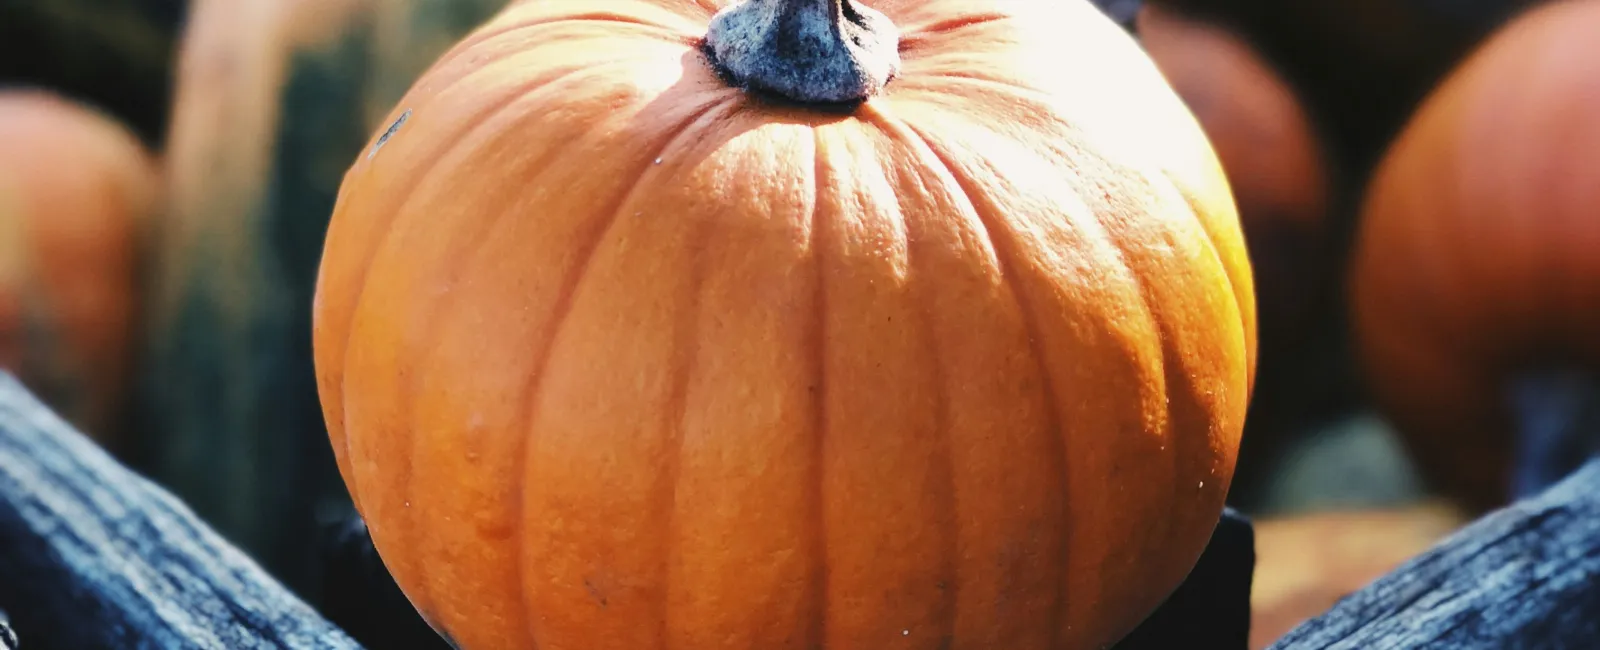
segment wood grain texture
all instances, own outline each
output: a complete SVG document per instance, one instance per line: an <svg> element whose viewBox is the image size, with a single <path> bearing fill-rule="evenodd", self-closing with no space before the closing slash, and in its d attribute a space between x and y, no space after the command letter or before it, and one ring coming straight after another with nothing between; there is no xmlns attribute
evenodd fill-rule
<svg viewBox="0 0 1600 650"><path fill-rule="evenodd" d="M12 376L0 373L0 577L0 603L28 650L76 650L198 647L211 648L297 648L342 650L360 647L198 520L186 506L160 488L122 467L101 449L37 401Z"/></svg>
<svg viewBox="0 0 1600 650"><path fill-rule="evenodd" d="M1256 520L1257 558L1251 594L1251 649L1266 648L1296 626L1327 611L1342 598L1361 589L1432 546L1467 522L1463 513L1445 503L1425 502L1403 508L1326 511Z"/></svg>
<svg viewBox="0 0 1600 650"><path fill-rule="evenodd" d="M1277 650L1392 650L1414 648L1488 649L1583 648L1600 646L1600 458L1538 497L1519 502L1479 520L1372 584L1339 602L1328 612L1292 630L1271 647Z"/></svg>

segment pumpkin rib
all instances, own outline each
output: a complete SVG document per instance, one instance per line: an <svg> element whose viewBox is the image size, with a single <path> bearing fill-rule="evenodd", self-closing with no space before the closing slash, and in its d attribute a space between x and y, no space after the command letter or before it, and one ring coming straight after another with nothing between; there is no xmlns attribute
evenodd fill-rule
<svg viewBox="0 0 1600 650"><path fill-rule="evenodd" d="M996 12L971 16L964 16L957 18L938 19L924 25L911 24L902 26L899 48L903 56L914 52L940 38L949 38L964 30L982 27L990 23L1008 20L1013 17Z"/></svg>
<svg viewBox="0 0 1600 650"><path fill-rule="evenodd" d="M1185 436L1179 436L1174 425L1174 403L1181 400L1174 398L1175 394L1187 394L1172 390L1174 385L1182 385L1172 380L1176 372L1170 359L1181 359L1181 351L1175 349L1175 341L1169 321L1161 317L1155 306L1152 283L1146 280L1148 274L1130 262L1130 257L1120 243L1119 230L1108 224L1108 214L1091 206L1092 219L1100 226L1098 237L1103 245L1113 252L1117 267L1128 269L1143 308L1140 318L1157 339L1156 352L1152 361L1157 367L1162 382L1157 392L1166 396L1164 415L1158 427L1161 443L1159 448L1167 452L1165 456L1173 470L1165 476L1176 477L1181 469L1181 456L1177 448ZM1148 552L1149 547L1170 536L1173 526L1172 518L1157 517L1149 524L1150 528L1162 532L1146 536L1143 543ZM1171 488L1176 498L1180 488L1179 481L1171 480Z"/></svg>
<svg viewBox="0 0 1600 650"><path fill-rule="evenodd" d="M1182 473L1184 458L1195 456L1197 437L1179 435L1175 423L1183 421L1200 421L1207 419L1184 415L1190 411L1202 410L1193 398L1199 391L1182 367L1183 355L1172 319L1162 316L1156 305L1163 303L1155 296L1156 286L1145 278L1167 276L1160 272L1159 262L1146 265L1129 260L1143 261L1140 256L1128 256L1128 251L1116 242L1128 240L1120 228L1107 221L1116 214L1096 210L1094 216L1103 229L1103 240L1114 251L1119 265L1130 270L1144 307L1143 316L1159 343L1154 363L1158 365L1162 383L1159 392L1166 396L1165 415L1159 426L1162 451L1173 469L1166 476L1174 477L1170 485L1175 503L1183 501L1183 493L1191 489L1187 481L1176 480ZM1171 189L1201 232L1202 256L1212 262L1230 286L1226 301L1237 307L1239 296L1205 219L1199 214L1190 198L1177 183L1164 174L1132 169L1119 169L1115 162L1100 160L1106 166L1124 174L1092 174L1099 178L1138 178L1153 192L1159 195L1163 189ZM1172 517L1154 518L1152 528L1161 532L1145 537L1146 550L1171 536L1176 527ZM1109 197L1119 194L1106 192Z"/></svg>
<svg viewBox="0 0 1600 650"><path fill-rule="evenodd" d="M1201 210L1197 205L1201 201L1175 180L1167 178L1167 183L1177 190L1184 200L1185 206L1207 235L1203 243L1225 275L1229 284L1229 295L1241 313L1241 320L1245 319L1245 314L1254 311L1244 309L1245 299L1244 294L1239 291L1237 280L1230 264L1224 260L1208 219L1202 218ZM988 86L990 90L998 90L1024 97L1043 95L1038 89L1027 88L1002 80L949 72L922 75L928 80ZM1244 327L1247 332L1255 329L1251 327ZM1253 349L1250 356L1254 360Z"/></svg>
<svg viewBox="0 0 1600 650"><path fill-rule="evenodd" d="M960 605L961 585L958 556L960 552L961 520L955 513L960 511L959 486L955 479L953 429L946 365L927 291L917 290L913 293L919 317L917 324L925 342L934 403L938 405L933 414L934 437L942 447L936 455L939 466L936 470L943 478L941 487L949 515L934 525L943 528L941 539L947 540L938 570L949 577L944 581L942 606L946 614L939 618L940 626L936 633L937 638L954 639L957 633L956 620ZM906 266L909 276L907 282L915 288L937 283L937 279L925 279L918 271L916 242L925 241L922 230L924 225L919 219L909 218L910 212L902 207L899 212L906 238ZM863 113L886 135L894 133L892 119L873 106ZM916 146L921 139L908 139L903 136L894 140L902 146Z"/></svg>
<svg viewBox="0 0 1600 650"><path fill-rule="evenodd" d="M1107 202L1085 204L1089 212L1087 219L1068 218L1085 231L1085 238L1094 241L1109 253L1108 265L1127 270L1128 279L1135 287L1141 309L1133 318L1155 338L1154 354L1145 360L1148 366L1135 371L1161 381L1153 392L1166 396L1162 417L1155 427L1144 426L1157 435L1159 449L1172 468L1170 474L1152 473L1152 477L1178 477L1187 453L1180 453L1180 445L1186 447L1191 437L1179 435L1175 425L1178 406L1190 402L1184 396L1194 395L1195 390L1181 380L1184 374L1179 364L1172 361L1183 359L1171 320L1163 317L1156 305L1161 304L1155 297L1156 285L1146 279L1152 277L1166 277L1159 264L1130 253L1120 242L1129 240L1128 227L1116 223L1118 205ZM1124 167L1110 160L1090 157L1052 146L1049 150L1077 170L1085 162L1097 168L1086 173L1082 172L1072 180L1077 194L1087 197L1137 196L1142 192L1115 192L1117 188L1095 183L1091 179L1138 179L1144 192L1159 192L1162 184L1172 185L1163 175L1153 178L1142 170ZM1149 534L1143 535L1142 545L1145 553L1171 535L1175 527L1172 517L1147 518ZM1171 478L1169 487L1176 503L1181 501L1185 483ZM1206 236L1197 238L1210 243L1209 234L1201 227ZM1094 225L1095 232L1087 232L1083 225ZM1221 270L1225 268L1218 259L1213 259ZM1174 390L1183 385L1191 390Z"/></svg>
<svg viewBox="0 0 1600 650"><path fill-rule="evenodd" d="M895 120L884 115L908 136L914 138L920 153L935 169L942 170L961 190L960 196L975 216L980 235L995 253L998 280L1016 302L1027 337L1030 354L1037 364L1049 426L1052 432L1053 448L1052 461L1059 484L1056 494L1060 495L1063 509L1069 501L1066 456L1068 452L1060 407L1055 390L1055 382L1043 351L1039 346L1039 328L1034 308L1023 287L1016 285L1010 272L1012 252L995 237L994 215L979 206L975 196L981 196L972 180L961 173L942 151L935 147L932 140L914 125L903 120ZM1054 581L1057 603L1051 608L1060 621L1069 621L1065 581L1067 557L1072 538L1071 522L1063 518L1059 553L1056 558L1057 577ZM1048 648L1054 648L1060 643L1061 625L1050 625Z"/></svg>
<svg viewBox="0 0 1600 650"><path fill-rule="evenodd" d="M437 140L446 143L429 157L442 165L469 154L462 149L466 143L478 141L477 134L495 125L495 117L532 94L550 86L562 84L586 69L574 67L539 83L508 91L502 99L488 103L460 123L465 125L453 137ZM403 230L395 225L399 212L391 209L375 210L375 213L388 216L385 224L373 226L369 231L382 233L378 242L366 250L362 262L353 266L355 273L350 283L354 288L351 305L362 305L373 260L386 248L391 246L396 234ZM342 465L350 456L350 441L345 429L343 403L345 374L341 370L337 397L333 401L338 402L340 416L337 422L329 421L329 432L337 449L342 446L344 457L338 459ZM421 185L409 182L388 198L388 205L405 205ZM444 94L478 76L468 73L451 79L438 93ZM353 318L346 323L340 355L350 348L355 331ZM354 504L360 512L360 496L352 479L350 493ZM384 124L391 124L404 109L396 109ZM559 149L547 153L546 159L555 159L561 153ZM377 142L369 142L361 151L372 151ZM375 163L363 155L362 164L369 165ZM374 141L383 136L374 134Z"/></svg>
<svg viewBox="0 0 1600 650"><path fill-rule="evenodd" d="M822 646L827 638L827 612L830 570L827 551L826 473L825 468L828 429L827 328L830 313L827 286L826 264L823 255L824 228L829 224L821 215L824 180L829 169L820 132L813 127L813 200L811 210L810 246L812 250L814 279L814 321L812 327L813 374L814 378L813 437L809 502L813 505L809 517L812 522L812 552L815 562L812 579L813 599L810 609L813 617L808 627L813 645Z"/></svg>
<svg viewBox="0 0 1600 650"><path fill-rule="evenodd" d="M1256 332L1258 327L1255 323L1254 287L1248 292L1241 291L1239 287L1240 277L1235 274L1236 269L1224 256L1218 241L1219 235L1210 219L1205 216L1203 199L1194 195L1186 186L1163 174L1178 193L1188 210L1206 234L1202 244L1226 277L1230 298L1239 315L1241 331L1245 334L1247 346L1247 392L1253 393L1257 355ZM1241 273L1248 274L1252 272L1248 258L1242 261Z"/></svg>
<svg viewBox="0 0 1600 650"><path fill-rule="evenodd" d="M943 71L936 73L925 73L921 75L923 83L929 86L940 83L959 84L963 83L986 87L985 90L996 91L1017 96L1034 98L1047 97L1046 93L1037 89L1027 88L1010 81L952 71Z"/></svg>
<svg viewBox="0 0 1600 650"><path fill-rule="evenodd" d="M342 362L345 352L349 350L355 333L354 309L345 324L342 343L339 347L341 359L338 394L332 401L338 402L339 416L336 421L329 419L328 430L336 449L343 452L337 459L342 473L348 473L349 492L356 511L361 513L361 500L352 469L347 466L351 457L350 441L346 427L343 395L347 394ZM489 127L494 122L491 118L523 98L526 93L509 93L502 101L492 102L474 115L454 137L441 139L445 144L433 159L442 162L452 160L468 142L475 142L474 134ZM378 210L374 212L386 217L384 225L372 227L371 231L382 233L378 241L367 249L361 263L354 265L355 273L351 283L353 287L351 304L360 305L363 299L372 262L386 248L391 245L400 229L395 226L401 212L394 210ZM391 197L392 205L404 205L421 185L417 183L407 183ZM473 75L461 75L446 86L445 91ZM376 142L364 146L362 152L372 152ZM386 124L392 123L398 116L392 114ZM372 164L371 157L363 156L367 164Z"/></svg>
<svg viewBox="0 0 1600 650"><path fill-rule="evenodd" d="M666 403L665 447L670 449L658 480L667 487L661 492L663 520L661 524L662 580L664 584L671 580L671 569L677 548L679 522L676 507L682 481L682 463L685 451L688 410L688 390L696 372L703 314L700 308L705 294L707 257L706 249L702 246L691 257L687 292L692 298L688 303L692 307L679 307L676 320L671 366L673 375ZM659 598L660 608L658 638L662 639L663 650L673 650L671 607L673 598ZM656 155L661 155L698 130L691 126L671 141ZM703 235L708 228L705 218L694 221L694 228ZM618 218L629 203L631 192L624 192L624 199L618 206ZM730 105L739 101L729 99Z"/></svg>
<svg viewBox="0 0 1600 650"><path fill-rule="evenodd" d="M917 43L931 36L948 36L965 29L983 26L989 23L1011 20L1015 17L998 11L981 14L939 19L923 24L912 23L901 25L902 37L902 44Z"/></svg>
<svg viewBox="0 0 1600 650"><path fill-rule="evenodd" d="M464 123L469 125L458 137L448 140L442 155L433 158L443 165L458 157L470 157L474 150L466 144L482 145L480 134L498 128L507 128L495 119L528 96L550 87L559 85L586 70L574 68L536 85L524 86L507 92L503 99L491 103ZM415 570L410 577L419 587L409 593L417 607L433 625L436 603L425 563L408 563ZM370 260L357 268L363 279L357 286L356 314L365 302L365 277L382 251L393 247L400 234L411 229L403 223L391 223L383 232L382 239L372 251ZM420 436L412 435L408 443L407 461L396 466L394 484L402 486L404 502L417 502L413 479ZM419 527L415 522L421 517L420 508L407 508L400 524L402 537L414 539L420 535ZM466 243L475 249L482 246L496 229L494 222L486 225ZM439 336L434 326L439 320L431 319L421 325L422 331L418 334L425 340L432 340ZM402 205L423 184L411 182L399 193L395 205ZM417 394L424 376L414 372L407 377L409 394ZM396 404L397 412L406 414L400 419L410 421L411 403ZM545 158L550 161L559 158L566 149L557 147L546 153ZM356 334L355 321L353 317L345 332L346 341ZM462 266L453 264L446 273L459 274ZM519 123L526 118L512 116L504 118ZM453 294L441 299L441 305L449 304ZM351 489L352 499L359 500L358 489ZM404 554L403 550L388 550L392 554ZM344 437L348 449L350 438L347 431ZM398 211L381 211L385 214L399 215ZM427 219L430 215L418 215L413 219ZM425 344L422 349L430 349L433 344ZM341 375L341 385L346 375Z"/></svg>
<svg viewBox="0 0 1600 650"><path fill-rule="evenodd" d="M562 283L562 288L551 310L554 315L533 372L529 376L522 403L529 405L521 430L528 433L518 436L514 449L517 464L514 475L524 476L534 431L531 424L537 417L540 392L544 389L552 349L567 325L578 292L600 246L610 234L635 196L646 187L644 174L663 153L703 133L702 123L716 123L739 108L744 99L738 95L729 95L717 99L688 116L678 128L668 130L676 132L653 156L645 157L637 170L627 177L637 179L632 187L621 193L602 223L596 225L595 234L581 249ZM528 551L525 547L522 552L516 553L515 570L522 584L518 591L523 611L530 611L528 596L530 592L526 572ZM526 521L526 489L517 489L512 504L516 511L514 539L523 539ZM536 619L528 618L527 632L534 650L540 646ZM673 462L674 475L671 481L675 491L677 462ZM685 372L681 382L686 387L689 376ZM672 508L666 508L670 528ZM670 541L663 546L670 554ZM662 622L666 625L666 617L663 611ZM676 399L675 403L682 404L684 399ZM664 565L671 561L668 557L663 560Z"/></svg>

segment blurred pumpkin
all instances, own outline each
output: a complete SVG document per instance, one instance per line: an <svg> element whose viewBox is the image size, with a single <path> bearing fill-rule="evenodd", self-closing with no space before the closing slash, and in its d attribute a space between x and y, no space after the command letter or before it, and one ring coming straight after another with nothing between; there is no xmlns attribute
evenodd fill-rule
<svg viewBox="0 0 1600 650"><path fill-rule="evenodd" d="M1594 36L1600 33L1600 1L1557 2L1524 15L1492 38L1430 97L1386 156L1366 199L1351 280L1355 330L1372 390L1412 448L1421 468L1447 493L1476 508L1492 507L1508 497L1518 441L1511 385L1525 374L1568 365L1600 369L1600 156L1600 56L1595 56Z"/></svg>
<svg viewBox="0 0 1600 650"><path fill-rule="evenodd" d="M158 147L164 130L171 98L171 64L178 34L189 0L8 0L0 3L0 84L48 88L64 96L99 108L137 134L145 147Z"/></svg>
<svg viewBox="0 0 1600 650"><path fill-rule="evenodd" d="M1068 2L761 0L715 8L682 0L519 2L458 45L415 84L347 174L327 239L313 316L319 386L339 468L385 562L419 611L461 648L1093 648L1114 642L1153 610L1191 569L1217 523L1230 480L1254 370L1254 304L1247 255L1222 171L1196 123L1130 38L1090 4ZM786 48L802 32L838 39Z"/></svg>
<svg viewBox="0 0 1600 650"><path fill-rule="evenodd" d="M1484 37L1519 11L1542 0L1233 0L1155 0L1155 4L1178 8L1225 25L1252 41L1301 94L1311 111L1326 127L1330 153L1346 176L1365 180L1371 167L1427 92Z"/></svg>
<svg viewBox="0 0 1600 650"><path fill-rule="evenodd" d="M130 352L138 302L137 266L143 228L154 208L158 186L154 164L135 136L123 125L98 111L43 90L0 90L0 367L15 372L27 387L76 426L112 449L122 434L130 371Z"/></svg>
<svg viewBox="0 0 1600 650"><path fill-rule="evenodd" d="M320 502L346 498L327 448L315 388L308 323L317 263L342 172L384 112L436 56L504 4L499 0L197 0L183 37L166 165L171 202L160 229L149 330L144 423L152 443L142 458L146 470L301 593L316 593L312 539Z"/></svg>

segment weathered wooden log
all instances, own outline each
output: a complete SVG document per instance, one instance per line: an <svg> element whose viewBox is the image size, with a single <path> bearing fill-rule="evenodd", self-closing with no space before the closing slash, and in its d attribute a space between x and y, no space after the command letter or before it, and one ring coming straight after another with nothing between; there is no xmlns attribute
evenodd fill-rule
<svg viewBox="0 0 1600 650"><path fill-rule="evenodd" d="M175 106L166 153L168 208L157 229L145 360L140 377L140 438L150 444L130 461L188 502L202 517L302 595L319 591L310 539L315 534L316 512L348 499L332 458L316 389L310 338L312 293L326 229L342 176L383 116L440 53L506 3L502 0L319 0L308 2L196 0L181 42Z"/></svg>
<svg viewBox="0 0 1600 650"><path fill-rule="evenodd" d="M1468 522L1464 512L1442 501L1427 501L1401 508L1332 510L1255 519L1257 557L1251 592L1251 649L1265 649L1301 623L1324 613L1344 597L1360 589L1426 551Z"/></svg>
<svg viewBox="0 0 1600 650"><path fill-rule="evenodd" d="M1482 518L1367 587L1342 600L1328 612L1297 627L1272 646L1275 650L1345 650L1430 648L1471 649L1600 648L1600 459L1596 459L1539 496L1520 502Z"/></svg>
<svg viewBox="0 0 1600 650"><path fill-rule="evenodd" d="M165 491L122 467L109 455L37 401L11 376L0 372L0 604L27 650L126 650L146 648L288 648L353 649L359 646L198 520L188 508Z"/></svg>
<svg viewBox="0 0 1600 650"><path fill-rule="evenodd" d="M0 612L0 648L7 650L17 650L19 641L10 626L9 619L3 612Z"/></svg>

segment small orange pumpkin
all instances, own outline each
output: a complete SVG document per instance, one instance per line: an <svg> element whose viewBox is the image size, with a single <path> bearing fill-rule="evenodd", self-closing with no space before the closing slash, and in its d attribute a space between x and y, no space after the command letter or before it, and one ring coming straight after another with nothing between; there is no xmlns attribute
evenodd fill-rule
<svg viewBox="0 0 1600 650"><path fill-rule="evenodd" d="M155 205L157 179L152 161L134 135L120 123L88 107L41 90L0 90L0 367L15 372L26 385L73 424L107 444L120 432L128 381L130 346L137 300L137 264L141 229Z"/></svg>
<svg viewBox="0 0 1600 650"><path fill-rule="evenodd" d="M327 239L313 316L319 389L341 472L385 562L421 613L462 648L565 647L606 650L663 648L1063 649L1104 647L1132 629L1185 577L1218 521L1233 467L1254 370L1253 288L1245 249L1222 171L1196 123L1130 38L1087 2L757 0L725 6L682 0L516 3L455 48L419 79L345 178Z"/></svg>
<svg viewBox="0 0 1600 650"><path fill-rule="evenodd" d="M1572 363L1600 369L1600 149L1600 54L1593 41L1600 32L1600 1L1557 2L1529 12L1493 36L1431 95L1387 154L1367 195L1351 275L1354 325L1371 388L1414 451L1420 466L1448 493L1479 509L1493 506L1507 499L1513 455L1513 414L1507 395L1507 381L1538 364Z"/></svg>

